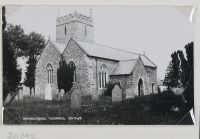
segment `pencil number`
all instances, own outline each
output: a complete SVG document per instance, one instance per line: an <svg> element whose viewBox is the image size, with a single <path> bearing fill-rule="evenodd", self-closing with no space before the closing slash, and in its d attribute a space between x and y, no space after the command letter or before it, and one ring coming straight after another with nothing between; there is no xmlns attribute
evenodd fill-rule
<svg viewBox="0 0 200 139"><path fill-rule="evenodd" d="M36 134L34 133L20 133L8 132L7 137L6 139L37 139Z"/></svg>

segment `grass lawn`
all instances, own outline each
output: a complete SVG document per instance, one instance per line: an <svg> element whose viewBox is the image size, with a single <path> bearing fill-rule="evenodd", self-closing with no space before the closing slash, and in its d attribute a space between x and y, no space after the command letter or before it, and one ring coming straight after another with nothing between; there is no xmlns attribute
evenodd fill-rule
<svg viewBox="0 0 200 139"><path fill-rule="evenodd" d="M137 125L152 125L163 124L172 125L177 123L185 113L184 111L165 111L164 106L159 103L153 103L157 95L152 95L154 96L149 96L137 97L133 99L120 102L116 103L111 103L111 98L107 97L101 98L98 102L94 102L84 103L80 109L71 109L70 104L70 100L60 101L54 101L34 100L30 101L26 100L19 102L14 101L8 106L4 107L4 116L3 118L4 124L87 124L91 125L98 124L108 124ZM154 105L159 105L160 109L155 110L156 106ZM34 118L36 119L30 119L30 117Z"/></svg>

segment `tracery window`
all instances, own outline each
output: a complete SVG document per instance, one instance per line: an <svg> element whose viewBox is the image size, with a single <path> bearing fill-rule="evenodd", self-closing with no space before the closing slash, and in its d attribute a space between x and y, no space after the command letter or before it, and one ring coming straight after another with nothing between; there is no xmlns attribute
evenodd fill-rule
<svg viewBox="0 0 200 139"><path fill-rule="evenodd" d="M103 65L100 67L99 76L99 88L105 88L106 83L108 80L108 78L107 69L105 65Z"/></svg>
<svg viewBox="0 0 200 139"><path fill-rule="evenodd" d="M47 73L48 79L48 83L53 84L53 68L51 64L47 64Z"/></svg>
<svg viewBox="0 0 200 139"><path fill-rule="evenodd" d="M76 66L74 62L72 60L71 62L70 60L69 65L74 71L73 80L73 82L77 82L76 73Z"/></svg>

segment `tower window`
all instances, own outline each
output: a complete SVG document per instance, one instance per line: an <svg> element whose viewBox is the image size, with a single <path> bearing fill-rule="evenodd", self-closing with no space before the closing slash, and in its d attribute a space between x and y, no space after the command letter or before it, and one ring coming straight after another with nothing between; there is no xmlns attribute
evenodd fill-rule
<svg viewBox="0 0 200 139"><path fill-rule="evenodd" d="M87 26L85 26L85 31L84 29L85 33L85 36L87 36Z"/></svg>
<svg viewBox="0 0 200 139"><path fill-rule="evenodd" d="M65 36L67 32L66 26L65 27Z"/></svg>

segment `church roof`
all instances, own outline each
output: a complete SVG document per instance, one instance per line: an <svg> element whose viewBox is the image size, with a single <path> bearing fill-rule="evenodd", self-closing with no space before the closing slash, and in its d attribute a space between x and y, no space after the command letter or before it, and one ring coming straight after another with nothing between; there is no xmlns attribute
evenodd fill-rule
<svg viewBox="0 0 200 139"><path fill-rule="evenodd" d="M118 63L117 64L113 69L111 73L109 74L112 75L124 75L131 74L132 71L134 67L137 60L138 59L134 59L134 60L121 61Z"/></svg>
<svg viewBox="0 0 200 139"><path fill-rule="evenodd" d="M154 67L156 67L156 65L148 58L144 55L137 53L130 52L123 50L115 48L114 48L100 44L90 43L79 41L75 40L75 41L79 46L80 47L88 54L86 55L97 57L108 59L120 61L125 60L138 59L139 55L140 56L145 66Z"/></svg>
<svg viewBox="0 0 200 139"><path fill-rule="evenodd" d="M119 61L124 61L119 64L121 64L125 65L125 63L128 64L133 64L133 61L132 59L138 59L139 57L140 56L145 66L154 67L156 67L156 65L148 58L144 55L137 53L130 52L123 50L119 49L104 45L100 44L93 43L89 43L72 39L70 41L72 40L89 56L102 58ZM55 41L51 41L51 42L57 49L61 54L63 53L67 45L63 43L59 43ZM130 62L131 60L132 62Z"/></svg>
<svg viewBox="0 0 200 139"><path fill-rule="evenodd" d="M66 44L55 42L57 41L51 41L51 42L57 49L61 54L63 53L65 48L66 48Z"/></svg>

